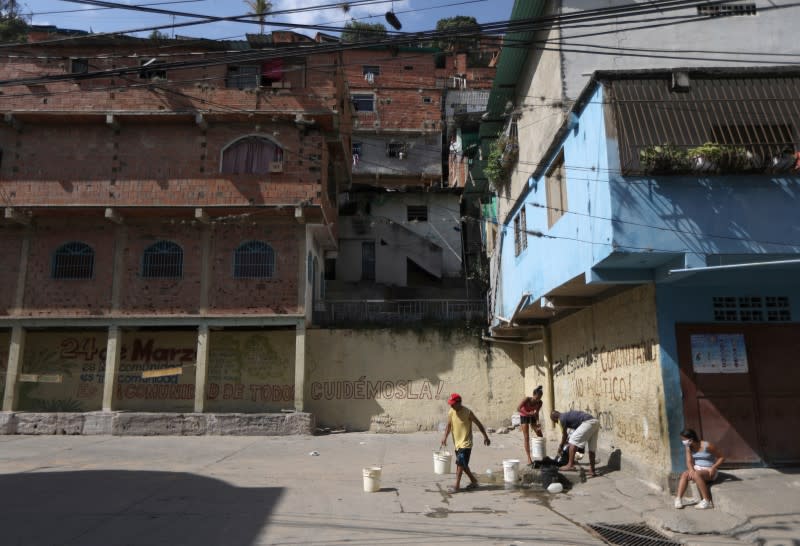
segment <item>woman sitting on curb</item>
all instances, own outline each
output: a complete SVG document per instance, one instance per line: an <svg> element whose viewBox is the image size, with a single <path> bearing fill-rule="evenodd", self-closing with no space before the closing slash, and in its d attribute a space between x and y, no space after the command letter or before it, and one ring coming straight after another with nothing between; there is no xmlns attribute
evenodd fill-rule
<svg viewBox="0 0 800 546"><path fill-rule="evenodd" d="M685 447L686 461L687 470L681 475L674 504L675 508L680 509L684 507L682 498L690 480L694 481L702 497L701 501L694 506L698 509L714 508L708 484L714 481L717 475L717 470L724 461L724 457L715 446L706 441L701 441L695 431L691 429L685 429L680 434L682 443Z"/></svg>

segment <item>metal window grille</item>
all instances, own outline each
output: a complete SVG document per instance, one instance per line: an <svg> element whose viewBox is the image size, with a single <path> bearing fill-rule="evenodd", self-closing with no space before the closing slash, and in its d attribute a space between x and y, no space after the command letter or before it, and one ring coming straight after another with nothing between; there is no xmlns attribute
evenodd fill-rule
<svg viewBox="0 0 800 546"><path fill-rule="evenodd" d="M87 58L70 58L70 73L75 74L83 74L89 72L89 64Z"/></svg>
<svg viewBox="0 0 800 546"><path fill-rule="evenodd" d="M241 245L236 249L234 257L234 278L243 278L268 279L273 277L275 270L275 255L274 251L270 245L264 242L258 241L249 241Z"/></svg>
<svg viewBox="0 0 800 546"><path fill-rule="evenodd" d="M159 241L145 249L143 257L142 272L142 277L147 278L178 278L182 277L183 256L183 250L178 244L168 241Z"/></svg>
<svg viewBox="0 0 800 546"><path fill-rule="evenodd" d="M524 204L520 212L520 231L521 247L523 251L527 248L528 236L527 230L526 211Z"/></svg>
<svg viewBox="0 0 800 546"><path fill-rule="evenodd" d="M355 110L358 112L372 112L375 110L374 106L375 100L375 96L372 94L354 94L350 97Z"/></svg>
<svg viewBox="0 0 800 546"><path fill-rule="evenodd" d="M363 65L362 68L362 73L363 75L372 74L375 76L379 76L381 73L380 66L376 65Z"/></svg>
<svg viewBox="0 0 800 546"><path fill-rule="evenodd" d="M755 296L738 297L730 296L722 296L712 298L714 321L725 322L786 322L791 321L791 310L788 297L780 296L769 296L765 297Z"/></svg>
<svg viewBox="0 0 800 546"><path fill-rule="evenodd" d="M55 279L89 279L93 278L94 251L89 245L79 242L71 242L63 245L56 250L53 257L52 266L52 277Z"/></svg>
<svg viewBox="0 0 800 546"><path fill-rule="evenodd" d="M386 153L387 157L403 159L407 153L407 146L405 142L388 142L386 145Z"/></svg>
<svg viewBox="0 0 800 546"><path fill-rule="evenodd" d="M521 252L521 244L520 235L521 231L520 226L520 220L521 220L520 216L514 217L514 240L515 256L519 256Z"/></svg>
<svg viewBox="0 0 800 546"><path fill-rule="evenodd" d="M247 89L253 89L259 86L261 75L261 67L258 65L231 65L227 67L226 83L226 87L240 90Z"/></svg>
<svg viewBox="0 0 800 546"><path fill-rule="evenodd" d="M742 16L757 15L757 8L756 3L727 3L725 4L718 4L698 6L697 11L698 15L703 16L717 17L724 16Z"/></svg>
<svg viewBox="0 0 800 546"><path fill-rule="evenodd" d="M407 205L407 221L417 221L428 222L428 207L425 205Z"/></svg>

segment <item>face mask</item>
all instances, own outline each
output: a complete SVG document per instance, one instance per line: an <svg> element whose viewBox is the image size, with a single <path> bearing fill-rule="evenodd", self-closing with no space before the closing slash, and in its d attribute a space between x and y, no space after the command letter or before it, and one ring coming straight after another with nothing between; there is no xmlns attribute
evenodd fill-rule
<svg viewBox="0 0 800 546"><path fill-rule="evenodd" d="M682 444L687 447L690 446L691 442L691 440L682 440Z"/></svg>

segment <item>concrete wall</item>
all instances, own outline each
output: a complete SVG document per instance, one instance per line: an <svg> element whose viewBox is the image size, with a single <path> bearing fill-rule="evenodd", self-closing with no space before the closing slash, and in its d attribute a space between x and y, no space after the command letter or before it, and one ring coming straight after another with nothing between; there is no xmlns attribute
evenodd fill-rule
<svg viewBox="0 0 800 546"><path fill-rule="evenodd" d="M546 175L530 180L522 193L521 202L526 211L527 249L515 256L514 219L521 209L515 209L503 225L500 260L500 291L495 310L496 314L510 318L524 293L528 293L537 298L575 277L583 274L613 251L610 244L613 234L610 218L612 205L608 181L609 149L605 131L605 116L602 103L602 89L598 89L582 113L578 126L568 134L563 145L566 178L567 212L548 228L548 205ZM529 232L547 234L540 238Z"/></svg>
<svg viewBox="0 0 800 546"><path fill-rule="evenodd" d="M396 330L310 330L308 334L308 399L307 410L316 415L318 423L328 426L347 426L349 430L367 430L399 432L440 429L443 425L448 407L446 401L451 392L462 394L465 405L473 410L485 426L498 426L509 420L523 394L522 371L520 364L521 352L519 347L499 344L485 345L477 336L453 330L406 331Z"/></svg>
<svg viewBox="0 0 800 546"><path fill-rule="evenodd" d="M519 160L512 173L511 183L507 191L499 192L501 198L498 203L498 217L501 222L505 221L518 196L525 190L531 173L542 159L542 155L549 145L553 136L564 119L564 115L569 105L559 103L562 95L561 73L562 69L559 52L535 48L528 54L528 60L518 80L516 106L521 109L522 113L518 121L519 147ZM558 40L560 33L558 27L535 34L535 40Z"/></svg>
<svg viewBox="0 0 800 546"><path fill-rule="evenodd" d="M611 177L611 191L614 223L614 241L616 245L679 252L695 252L703 255L724 254L800 254L800 242L798 238L797 211L800 198L800 177L787 175L781 176L761 174L756 175L631 177L625 178L615 175ZM763 211L769 211L768 220Z"/></svg>
<svg viewBox="0 0 800 546"><path fill-rule="evenodd" d="M459 196L443 193L385 193L367 197L370 211L362 216L340 216L340 247L337 260L336 279L342 281L355 282L361 280L361 242L374 240L376 252L376 282L381 284L406 286L406 261L409 256L430 271L436 271L443 277L458 277L462 275L463 269L461 261L462 251L460 227ZM407 221L407 205L424 205L428 207L428 222ZM425 245L434 247L435 255L425 251Z"/></svg>
<svg viewBox="0 0 800 546"><path fill-rule="evenodd" d="M333 330L307 329L305 409L323 426L394 432L440 429L448 408L446 401L451 392L458 392L486 426L497 427L507 423L523 395L522 353L520 346L483 343L477 334L456 330ZM295 331L289 330L213 331L210 336L208 377L205 404L207 413L276 413L294 407ZM60 375L61 383L21 383L18 411L59 412L89 412L101 409L105 362L106 332L75 331L71 332L28 332L22 374ZM142 412L193 412L197 333L191 330L123 332L120 368L114 409ZM181 367L183 374L150 379L142 378L142 371ZM0 333L0 357L7 355L10 333Z"/></svg>
<svg viewBox="0 0 800 546"><path fill-rule="evenodd" d="M622 465L640 470L643 476L655 482L661 482L670 468L670 456L659 348L659 333L656 317L655 287L651 284L630 289L556 322L550 328L552 352L555 408L561 411L576 409L587 411L599 419L601 426L599 443L606 450L621 449ZM559 431L548 426L550 440L556 442Z"/></svg>
<svg viewBox="0 0 800 546"><path fill-rule="evenodd" d="M734 67L768 63L783 64L793 62L790 54L783 57L773 55L785 51L784 44L791 43L796 32L794 22L800 13L800 6L763 0L755 0L759 14L752 16L729 16L698 20L696 4L684 9L657 12L637 17L610 18L606 21L596 21L591 28L591 38L578 38L587 34L587 28L562 28L562 39L569 43L591 41L592 48L576 48L561 53L563 61L563 81L566 99L574 100L585 85L594 70L622 70L646 68L716 66ZM647 5L647 0L561 0L561 13L567 17L588 10ZM663 26L648 24L630 24L629 20L674 18L686 18L686 21L675 20ZM652 56L631 56L631 52L640 52L657 49ZM691 44L690 49L701 53L687 53L687 44ZM605 48L611 54L595 54ZM758 37L752 40L743 40L743 37ZM576 49L587 50L588 53L575 52Z"/></svg>

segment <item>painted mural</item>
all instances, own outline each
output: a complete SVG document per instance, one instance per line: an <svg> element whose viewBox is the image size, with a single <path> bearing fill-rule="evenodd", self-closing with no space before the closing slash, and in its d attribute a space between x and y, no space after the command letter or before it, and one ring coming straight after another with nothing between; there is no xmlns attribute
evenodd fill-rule
<svg viewBox="0 0 800 546"><path fill-rule="evenodd" d="M26 338L18 406L20 411L96 411L101 409L104 384L107 336L105 332L85 332L27 333ZM174 331L170 332L127 332L123 335L114 405L115 409L145 411L191 411L193 407L196 352L196 334L192 331ZM170 375L147 377L151 374L158 375L169 368Z"/></svg>
<svg viewBox="0 0 800 546"><path fill-rule="evenodd" d="M294 408L294 374L295 332L291 330L280 331L225 332L212 332L209 350L209 362L206 397L206 412L272 412Z"/></svg>

